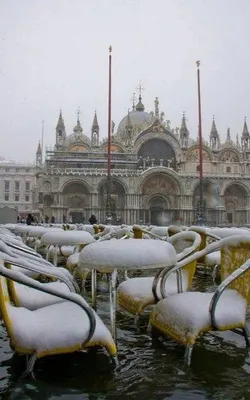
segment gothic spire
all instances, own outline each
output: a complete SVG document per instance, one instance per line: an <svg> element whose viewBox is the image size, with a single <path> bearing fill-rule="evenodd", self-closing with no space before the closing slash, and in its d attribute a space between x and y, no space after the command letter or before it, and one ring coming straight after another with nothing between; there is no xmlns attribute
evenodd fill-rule
<svg viewBox="0 0 250 400"><path fill-rule="evenodd" d="M155 117L158 118L159 118L159 102L158 97L156 97L154 102L155 106Z"/></svg>
<svg viewBox="0 0 250 400"><path fill-rule="evenodd" d="M36 153L36 155L41 155L42 154L42 150L40 141L39 140L38 147Z"/></svg>
<svg viewBox="0 0 250 400"><path fill-rule="evenodd" d="M218 138L218 133L216 125L214 115L213 118L210 134L210 138Z"/></svg>
<svg viewBox="0 0 250 400"><path fill-rule="evenodd" d="M126 122L126 129L132 129L133 127L131 122L129 108L128 111Z"/></svg>
<svg viewBox="0 0 250 400"><path fill-rule="evenodd" d="M226 141L229 142L231 142L231 137L230 128L228 128L227 131L227 137Z"/></svg>
<svg viewBox="0 0 250 400"><path fill-rule="evenodd" d="M189 134L189 132L187 128L186 122L186 118L185 113L184 111L183 114L182 121L180 131L180 136L182 136L184 134Z"/></svg>
<svg viewBox="0 0 250 400"><path fill-rule="evenodd" d="M91 130L93 134L93 132L95 132L99 133L99 126L97 116L96 110L94 116Z"/></svg>
<svg viewBox="0 0 250 400"><path fill-rule="evenodd" d="M60 108L60 111L58 121L56 128L56 131L61 131L61 132L65 131L64 119L63 119L62 115L62 111Z"/></svg>
<svg viewBox="0 0 250 400"><path fill-rule="evenodd" d="M181 147L183 148L187 148L188 146L189 132L187 128L186 121L185 111L183 114L181 126L180 131L179 130L180 135Z"/></svg>
<svg viewBox="0 0 250 400"><path fill-rule="evenodd" d="M246 122L246 118L245 116L244 123L242 134L242 138L250 138L250 137L247 124Z"/></svg>

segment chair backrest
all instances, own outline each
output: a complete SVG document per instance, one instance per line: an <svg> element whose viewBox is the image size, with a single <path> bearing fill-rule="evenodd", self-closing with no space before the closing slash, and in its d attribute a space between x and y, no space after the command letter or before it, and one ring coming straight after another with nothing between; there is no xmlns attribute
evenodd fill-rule
<svg viewBox="0 0 250 400"><path fill-rule="evenodd" d="M179 261L183 260L198 251L200 247L201 243L201 238L199 234L195 232L189 231L183 231L172 236L167 239L168 242L172 244L175 248L177 255L177 260ZM195 273L197 263L197 259L185 264L181 270L182 271L187 273L188 277L188 288L190 288L192 283L193 277Z"/></svg>
<svg viewBox="0 0 250 400"><path fill-rule="evenodd" d="M237 236L228 237L226 242L221 248L221 280L223 281L250 258L250 235L246 236L237 235ZM248 269L239 277L231 283L229 287L238 291L246 299L250 305L250 269Z"/></svg>
<svg viewBox="0 0 250 400"><path fill-rule="evenodd" d="M134 234L134 238L137 239L142 239L143 234L141 226L137 225L133 225L132 229Z"/></svg>
<svg viewBox="0 0 250 400"><path fill-rule="evenodd" d="M9 292L8 283L6 278L2 276L0 276L0 315L1 315L9 337L11 342L12 347L15 347L15 343L13 343L13 335L11 319L9 315L9 307L11 307L11 301Z"/></svg>
<svg viewBox="0 0 250 400"><path fill-rule="evenodd" d="M170 225L168 228L168 235L171 236L175 234L183 231L181 227L176 225Z"/></svg>
<svg viewBox="0 0 250 400"><path fill-rule="evenodd" d="M197 226L192 226L188 228L188 232L189 231L195 232L199 234L201 238L201 242L199 250L204 250L208 243L208 239L209 239L213 240L211 241L220 240L220 237L212 233L210 229L205 227ZM205 258L205 256L199 259L199 264L204 264Z"/></svg>

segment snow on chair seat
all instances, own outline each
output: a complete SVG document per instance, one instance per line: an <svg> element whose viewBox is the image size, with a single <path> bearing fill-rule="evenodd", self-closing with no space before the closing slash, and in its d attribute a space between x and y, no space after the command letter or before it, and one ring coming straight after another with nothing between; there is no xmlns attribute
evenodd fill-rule
<svg viewBox="0 0 250 400"><path fill-rule="evenodd" d="M153 285L155 277L137 277L124 281L119 285L117 293L119 306L129 312L136 315L140 315L146 307L152 305L156 304L156 300L152 290ZM178 293L178 289L177 278L176 273L173 273L167 281L166 290L169 295L173 294ZM188 277L186 272L182 276L182 287L185 292L188 288ZM157 297L160 298L162 297L160 292L157 287Z"/></svg>
<svg viewBox="0 0 250 400"><path fill-rule="evenodd" d="M157 303L150 317L150 324L182 344L187 345L193 345L200 334L207 331L213 330L213 326L211 321L210 306L214 293L188 292L184 293L179 293L162 300ZM228 289L224 291L216 309L216 321L218 326L218 330L229 330L237 327L244 328L247 302L237 291Z"/></svg>
<svg viewBox="0 0 250 400"><path fill-rule="evenodd" d="M237 235L225 238L209 245L204 249L187 258L191 263L191 261L207 255L209 253L219 249L221 250L221 273L224 279L214 293L203 293L199 292L181 293L170 296L159 301L156 306L150 317L150 324L161 332L182 343L187 346L185 357L187 362L190 363L193 346L197 337L204 332L211 330L225 330L237 328L241 328L248 346L250 335L245 325L245 316L247 304L249 300L250 287L249 283L250 275L250 235L246 236ZM167 274L162 277L161 286L161 291L164 298L164 287Z"/></svg>
<svg viewBox="0 0 250 400"><path fill-rule="evenodd" d="M36 359L46 356L73 352L91 347L98 346L104 347L116 363L116 346L109 331L102 321L81 296L72 293L66 294L56 289L52 290L48 288L44 289L43 285L17 272L7 269L1 261L0 266L0 310L5 326L7 330L11 346L16 352L23 354L32 355L26 371L28 373L32 372ZM42 291L63 298L63 302L40 308L34 311L29 310L23 307L16 307L11 304L7 282L6 278Z"/></svg>
<svg viewBox="0 0 250 400"><path fill-rule="evenodd" d="M154 277L147 277L133 278L126 280L119 285L117 290L118 298L118 303L120 307L133 314L140 315L146 306L154 305L162 296L158 287L161 278L161 272ZM199 249L201 239L198 233L192 232L180 232L168 238L168 243L172 244L176 251L176 260L178 261L182 260L186 257ZM189 289L191 285L196 266L196 262L193 262L185 264L179 266L181 270L182 290L185 291ZM170 275L168 281L167 279L165 290L168 295L178 293L177 274L175 271L174 273ZM148 240L143 241L147 244Z"/></svg>
<svg viewBox="0 0 250 400"><path fill-rule="evenodd" d="M35 310L50 305L64 301L60 298L40 291L23 285L12 281L10 283L10 291L11 297L15 305L20 307L24 307L30 310ZM64 293L70 293L70 289L66 284L62 282L57 281L53 282L42 283L48 288L53 290L55 289L63 292Z"/></svg>
<svg viewBox="0 0 250 400"><path fill-rule="evenodd" d="M219 250L205 256L204 261L205 265L209 267L214 267L221 264L221 255L220 250Z"/></svg>

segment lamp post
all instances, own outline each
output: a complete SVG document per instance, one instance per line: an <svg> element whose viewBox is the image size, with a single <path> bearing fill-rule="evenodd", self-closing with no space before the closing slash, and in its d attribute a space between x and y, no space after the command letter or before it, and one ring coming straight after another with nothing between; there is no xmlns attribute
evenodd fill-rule
<svg viewBox="0 0 250 400"><path fill-rule="evenodd" d="M200 61L196 61L197 69L197 77L198 99L198 128L199 150L199 200L197 210L197 224L202 226L205 222L205 214L203 192L203 164L202 143L202 128L201 107L201 100L200 79Z"/></svg>
<svg viewBox="0 0 250 400"><path fill-rule="evenodd" d="M108 132L107 153L107 189L106 210L106 222L107 224L111 224L112 220L111 207L111 105L112 73L112 48L110 45L109 50L109 72L108 93Z"/></svg>

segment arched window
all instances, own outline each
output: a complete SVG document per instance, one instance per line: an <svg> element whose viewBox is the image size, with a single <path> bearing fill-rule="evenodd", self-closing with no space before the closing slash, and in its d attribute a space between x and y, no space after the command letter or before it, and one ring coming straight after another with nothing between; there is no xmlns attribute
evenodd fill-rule
<svg viewBox="0 0 250 400"><path fill-rule="evenodd" d="M226 167L226 172L229 173L231 172L231 167L227 166L229 167Z"/></svg>
<svg viewBox="0 0 250 400"><path fill-rule="evenodd" d="M200 170L200 165L197 165L196 170L198 173Z"/></svg>

